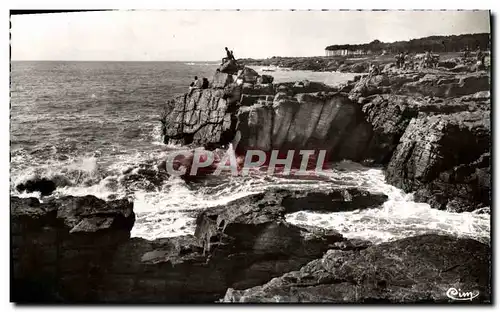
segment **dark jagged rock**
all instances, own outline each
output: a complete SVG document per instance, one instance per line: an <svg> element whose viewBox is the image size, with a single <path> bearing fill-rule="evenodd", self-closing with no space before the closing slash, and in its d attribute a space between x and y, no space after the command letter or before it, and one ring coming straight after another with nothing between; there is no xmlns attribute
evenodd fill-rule
<svg viewBox="0 0 500 312"><path fill-rule="evenodd" d="M478 161L477 165L473 164L482 154L490 152L491 141L489 111L465 112L446 115L438 115L413 119L407 128L387 167L387 176L388 182L409 192L426 189L419 192L420 198L432 203L435 208L445 209L448 202L452 203L455 199L462 201L459 208L448 207L452 210L465 210L470 211L490 204L489 191L489 186L482 181L479 187L479 181L489 178L489 161ZM487 168L487 171L471 177L475 169ZM463 169L469 174L457 174ZM463 204L464 199L469 205ZM471 192L471 188L477 191Z"/></svg>
<svg viewBox="0 0 500 312"><path fill-rule="evenodd" d="M431 182L423 185L415 193L415 200L430 203L432 207L455 212L471 211L482 208L491 204L491 159L489 153L485 153L476 160L467 164L461 164L443 172L440 172L438 177Z"/></svg>
<svg viewBox="0 0 500 312"><path fill-rule="evenodd" d="M214 74L212 81L211 87L214 88L222 88L222 89L234 82L234 79L232 75L227 73L219 72L219 71Z"/></svg>
<svg viewBox="0 0 500 312"><path fill-rule="evenodd" d="M449 114L473 111L485 111L489 110L489 95L483 92L480 92L475 94L453 99L417 98L405 95L383 94L370 96L366 98L362 98L362 109L365 114L365 118L373 126L373 135L366 151L365 158L372 159L377 163L387 164L407 127L411 120L419 116Z"/></svg>
<svg viewBox="0 0 500 312"><path fill-rule="evenodd" d="M366 243L356 241L350 242L336 231L312 227L291 225L285 221L285 213L301 210L339 211L380 205L386 199L386 195L369 193L356 189L331 189L322 194L317 192L279 190L262 194L251 195L220 206L206 209L197 217L196 236L183 236L150 241L138 238L130 239L130 232L135 219L131 204L128 200L102 201L92 196L80 197L65 197L41 203L35 198L22 199L11 197L12 229L13 300L17 302L124 303L190 303L213 302L221 298L229 287L240 289L256 286L292 270L296 270L308 262L319 257L329 248L348 249L360 249L368 247Z"/></svg>
<svg viewBox="0 0 500 312"><path fill-rule="evenodd" d="M457 302L447 296L450 288L454 288L463 292L472 292L479 295L470 302L483 303L491 301L490 271L491 263L490 255L491 251L488 246L474 240L435 235L422 235L373 246L360 251L329 250L322 259L312 261L298 271L290 272L263 285L244 290L229 289L224 297L224 302L264 302L341 303L412 303Z"/></svg>
<svg viewBox="0 0 500 312"><path fill-rule="evenodd" d="M386 174L388 182L409 192L416 191L414 199L429 203L432 207L457 211L471 211L481 207L490 205L489 184L484 182L489 176L489 165L477 159L484 153L488 153L491 136L489 128L489 117L491 108L489 90L489 74L485 72L459 75L441 71L431 70L415 72L392 69L383 75L364 77L357 81L349 95L351 100L358 102L373 130L373 134L366 149L365 158L370 159L375 163L388 164ZM454 172L461 168L476 168L478 173L459 174L459 178Z"/></svg>
<svg viewBox="0 0 500 312"><path fill-rule="evenodd" d="M52 194L52 193L56 188L57 186L55 182L49 179L45 178L40 178L42 179L35 179L26 181L17 185L16 186L16 190L19 192L23 192L25 191L29 193L38 192L43 196L47 196Z"/></svg>
<svg viewBox="0 0 500 312"><path fill-rule="evenodd" d="M339 189L325 190L321 192L316 192L292 191L286 192L281 204L285 207L286 213L301 211L332 212L352 211L353 210L378 207L388 199L387 195L379 193L371 193L367 191L354 188L347 188L345 189Z"/></svg>
<svg viewBox="0 0 500 312"><path fill-rule="evenodd" d="M490 86L489 77L488 73L483 72L464 74L457 74L446 72L428 70L430 71L410 72L396 72L373 76L368 76L358 81L350 93L350 98L356 101L360 97L365 97L376 94L391 93L416 96L453 97L461 96L489 90Z"/></svg>
<svg viewBox="0 0 500 312"><path fill-rule="evenodd" d="M336 92L337 88L332 87L320 82L315 82L307 80L301 80L303 81L298 81L294 83L290 83L287 85L291 86L291 89L294 95L296 94L303 93L330 92ZM280 85L284 85L286 84L282 84Z"/></svg>
<svg viewBox="0 0 500 312"><path fill-rule="evenodd" d="M264 84L269 84L273 83L274 77L270 75L262 75L262 76L258 78L257 83Z"/></svg>
<svg viewBox="0 0 500 312"><path fill-rule="evenodd" d="M342 211L377 206L387 199L386 195L378 194L372 194L354 189L325 191L325 193L281 190L252 195L236 200L226 205L207 209L197 217L197 225L195 235L203 246L205 251L213 254L212 261L217 261L218 257L224 258L231 273L227 278L230 287L240 289L261 284L273 277L298 268L324 252L330 246L336 242L346 241L340 234L335 231L311 227L300 227L286 223L284 219L284 214L301 210L326 211ZM364 248L362 244L345 242L346 246L355 245Z"/></svg>
<svg viewBox="0 0 500 312"><path fill-rule="evenodd" d="M237 78L242 80L245 83L255 84L258 80L259 76L260 76L256 71L249 67L243 67L243 69L240 69L237 74Z"/></svg>
<svg viewBox="0 0 500 312"><path fill-rule="evenodd" d="M417 108L407 102L415 100L404 96L384 95L375 95L364 104L362 109L365 114L367 121L373 126L373 134L367 148L365 158L373 159L376 163L380 163L384 164L388 162L399 141L407 126L412 118L417 116L418 112Z"/></svg>

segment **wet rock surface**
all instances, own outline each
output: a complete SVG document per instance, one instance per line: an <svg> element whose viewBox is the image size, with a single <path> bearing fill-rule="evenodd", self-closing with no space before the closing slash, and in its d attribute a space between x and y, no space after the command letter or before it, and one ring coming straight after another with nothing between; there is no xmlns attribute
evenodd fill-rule
<svg viewBox="0 0 500 312"><path fill-rule="evenodd" d="M490 112L465 112L446 115L436 115L412 120L402 137L398 146L387 168L387 178L389 182L409 192L416 191L416 200L424 200L431 203L435 208L446 209L452 211L470 211L490 205L490 171L491 163L489 155L491 147Z"/></svg>
<svg viewBox="0 0 500 312"><path fill-rule="evenodd" d="M434 208L452 211L472 211L491 204L490 171L490 162L482 154L490 155L491 147L489 73L484 71L457 74L438 70L428 70L415 72L390 69L392 70L381 75L364 77L358 80L349 94L349 98L361 104L366 120L372 125L373 133L366 149L364 157L387 166L386 175L388 182L408 192L415 192L415 200L429 203Z"/></svg>
<svg viewBox="0 0 500 312"><path fill-rule="evenodd" d="M491 131L488 125L491 110L489 73L485 71L455 73L442 69L403 70L387 65L381 74L360 76L344 85L336 88L313 82L305 81L290 83L270 84L268 77L262 78L255 71L245 68L239 72L240 86L225 79L224 86L240 90L238 99L234 98L230 110L226 100L216 98L216 89L203 90L207 97L201 97L195 91L191 97L206 99L197 102L189 97L186 103L193 102L188 113L181 104L184 118L175 115L176 109L164 122L166 137L178 137L177 142L204 144L208 143L225 144L232 142L238 154L245 155L246 151L255 149L267 152L277 150L283 159L289 150L309 149L326 151L326 161L332 161L344 159L387 166L387 181L409 192L417 191L416 199L430 203L435 208L459 211L472 211L482 205L489 205L490 201L485 194L489 194L489 184L485 182L489 174L489 165L477 169L481 171L461 178L455 182L460 185L449 189L455 191L440 191L453 184L449 178L452 168L477 168L472 164L480 155L490 152ZM422 176L412 171L432 172ZM445 150L449 147L451 152L440 152L434 150ZM451 164L441 168L440 162ZM211 115L214 119L198 117ZM459 203L447 205L452 200ZM187 118L195 123L186 123ZM217 103L210 106L203 103ZM339 90L349 90L347 94ZM446 177L439 178L442 172ZM466 156L455 156L462 153Z"/></svg>
<svg viewBox="0 0 500 312"><path fill-rule="evenodd" d="M408 303L459 302L447 296L452 288L465 292L470 291L478 295L471 302L491 302L490 283L490 247L474 240L435 235L423 235L372 246L360 251L329 250L321 259L313 260L299 270L287 273L263 285L244 290L228 289L223 302L279 302L328 303Z"/></svg>
<svg viewBox="0 0 500 312"><path fill-rule="evenodd" d="M343 249L355 249L366 248L370 244L362 241L349 241L336 231L306 226L296 226L285 222L285 214L299 210L322 211L340 211L379 206L388 198L383 194L373 194L353 188L347 189L333 189L323 192L291 191L278 189L272 192L250 195L221 206L209 208L200 212L197 218L195 235L182 236L151 241L138 238L130 239L130 232L135 219L131 203L126 200L102 201L92 196L80 197L65 197L41 203L35 198L20 199L11 197L12 228L13 300L17 302L102 302L119 303L214 302L222 298L228 288L243 289L263 284L272 278L297 269L308 262L319 257L330 248Z"/></svg>
<svg viewBox="0 0 500 312"><path fill-rule="evenodd" d="M11 196L11 249L12 279L11 299L16 302L85 302L97 300L97 289L102 282L107 268L112 260L115 248L121 243L128 241L135 218L131 204L127 200L103 201L92 196L78 197L69 196L43 203L34 198L21 199Z"/></svg>

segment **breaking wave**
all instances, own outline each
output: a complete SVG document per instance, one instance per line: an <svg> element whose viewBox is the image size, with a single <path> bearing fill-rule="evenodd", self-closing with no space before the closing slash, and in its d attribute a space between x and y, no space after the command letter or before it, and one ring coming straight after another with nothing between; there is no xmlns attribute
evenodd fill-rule
<svg viewBox="0 0 500 312"><path fill-rule="evenodd" d="M338 163L315 179L302 179L267 175L264 171L261 175L246 177L237 177L225 176L208 178L200 183L190 184L179 178L161 175L156 165L160 160L165 158L169 149L176 149L176 146L168 146L156 152L147 154L127 155L106 167L101 164L100 158L95 156L39 166L12 180L12 194L23 197L30 196L40 197L39 193L26 194L17 192L14 186L26 180L37 178L48 178L56 183L57 188L50 197L56 197L68 195L79 196L91 194L102 199L128 198L134 202L134 210L136 214L136 222L131 234L135 237L153 239L194 233L196 211L208 207L224 204L232 200L252 194L276 188L283 188L297 190L310 190L331 187L356 187L373 192L382 192L390 198L382 206L348 212L324 213L302 211L286 215L287 221L297 225L311 225L338 230L342 234L349 238L359 238L378 243L426 233L450 234L462 237L470 237L489 244L490 230L490 215L480 211L468 213L455 213L433 209L427 204L414 202L412 195L386 183L382 169L368 168L358 164L346 161Z"/></svg>

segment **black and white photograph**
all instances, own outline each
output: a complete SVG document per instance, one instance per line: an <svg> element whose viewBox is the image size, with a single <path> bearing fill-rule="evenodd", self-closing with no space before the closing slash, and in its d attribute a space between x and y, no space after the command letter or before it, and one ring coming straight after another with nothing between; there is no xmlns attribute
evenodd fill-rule
<svg viewBox="0 0 500 312"><path fill-rule="evenodd" d="M494 14L489 10L232 10L119 9L76 11L10 11L9 230L10 302L16 305L91 304L226 304L231 303L440 304L492 304L492 203L493 193L492 38Z"/></svg>

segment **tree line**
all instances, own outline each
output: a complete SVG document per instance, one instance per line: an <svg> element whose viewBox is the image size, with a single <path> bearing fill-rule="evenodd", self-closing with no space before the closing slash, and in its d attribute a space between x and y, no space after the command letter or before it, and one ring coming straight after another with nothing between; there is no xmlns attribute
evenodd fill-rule
<svg viewBox="0 0 500 312"><path fill-rule="evenodd" d="M491 42L489 33L479 33L477 34L468 34L444 36L432 36L416 39L412 39L408 41L400 41L389 43L385 43L378 40L375 40L367 44L355 44L331 45L326 47L326 50L349 50L351 51L360 50L373 53L380 53L384 51L388 53L410 52L417 53L422 53L427 51L436 52L459 52L468 49L472 51L477 49L478 47L482 50L490 50L490 46Z"/></svg>

